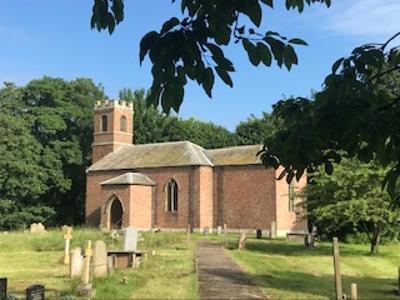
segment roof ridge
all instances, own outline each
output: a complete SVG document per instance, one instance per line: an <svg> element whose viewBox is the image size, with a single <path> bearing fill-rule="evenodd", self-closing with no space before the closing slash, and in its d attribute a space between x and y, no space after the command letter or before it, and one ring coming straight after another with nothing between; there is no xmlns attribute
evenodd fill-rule
<svg viewBox="0 0 400 300"><path fill-rule="evenodd" d="M248 145L243 145L231 146L219 148L211 149L206 149L206 151L210 151L227 150L236 148L253 147L262 147L262 144L250 144Z"/></svg>

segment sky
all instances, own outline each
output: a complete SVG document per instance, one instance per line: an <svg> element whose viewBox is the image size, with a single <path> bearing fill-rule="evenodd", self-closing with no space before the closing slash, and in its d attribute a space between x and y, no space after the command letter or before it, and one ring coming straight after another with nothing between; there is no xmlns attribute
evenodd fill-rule
<svg viewBox="0 0 400 300"><path fill-rule="evenodd" d="M180 16L179 3L171 4L171 0L125 0L125 19L110 37L107 31L99 32L90 28L92 0L16 0L10 1L0 0L0 85L6 80L22 85L46 75L71 80L78 77L88 77L104 87L106 94L111 98L117 98L119 89L128 88L149 88L152 80L148 59L141 67L139 63L139 43L142 36L152 30L159 30L164 22L174 16ZM232 130L241 122L253 115L259 117L263 111L270 112L274 103L286 96L309 96L312 90L319 90L332 65L338 58L348 55L356 46L371 42L383 42L400 30L400 0L332 0L332 5L328 10L324 5L317 4L305 9L302 14L284 9L283 0L275 0L275 9L264 8L262 29L276 31L290 38L298 37L307 41L309 47L298 47L299 64L290 71L276 67L252 67L241 44L229 46L226 50L226 55L234 62L236 71L232 76L234 87L230 88L219 80L215 84L212 99L208 98L202 88L192 83L187 85L184 102L178 115L183 118L192 117L222 125Z"/></svg>

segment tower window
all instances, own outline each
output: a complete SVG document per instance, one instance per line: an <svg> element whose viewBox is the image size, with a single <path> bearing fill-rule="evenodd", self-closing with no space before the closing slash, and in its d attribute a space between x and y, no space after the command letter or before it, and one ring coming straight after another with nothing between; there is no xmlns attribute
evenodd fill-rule
<svg viewBox="0 0 400 300"><path fill-rule="evenodd" d="M120 131L125 132L127 132L127 121L126 116L122 115L120 119Z"/></svg>
<svg viewBox="0 0 400 300"><path fill-rule="evenodd" d="M178 187L176 181L173 179L171 179L168 183L166 189L167 187L167 211L172 212L177 212L178 208Z"/></svg>
<svg viewBox="0 0 400 300"><path fill-rule="evenodd" d="M107 132L108 130L108 119L106 115L103 115L101 118L101 131L103 132Z"/></svg>

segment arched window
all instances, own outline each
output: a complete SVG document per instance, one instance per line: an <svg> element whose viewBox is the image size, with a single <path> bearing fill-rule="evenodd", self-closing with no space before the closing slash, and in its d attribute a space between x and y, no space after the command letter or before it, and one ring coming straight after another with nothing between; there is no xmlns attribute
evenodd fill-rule
<svg viewBox="0 0 400 300"><path fill-rule="evenodd" d="M175 180L173 179L171 179L168 183L166 189L167 187L167 211L173 212L177 212L178 208L178 186Z"/></svg>
<svg viewBox="0 0 400 300"><path fill-rule="evenodd" d="M107 132L108 130L108 119L106 115L103 115L101 118L101 131L103 132Z"/></svg>
<svg viewBox="0 0 400 300"><path fill-rule="evenodd" d="M125 132L127 131L127 121L126 116L122 115L120 119L120 131Z"/></svg>

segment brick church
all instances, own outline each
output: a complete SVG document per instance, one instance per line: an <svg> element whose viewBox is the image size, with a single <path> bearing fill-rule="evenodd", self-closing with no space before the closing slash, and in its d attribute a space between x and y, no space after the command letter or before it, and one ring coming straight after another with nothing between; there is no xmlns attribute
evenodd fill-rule
<svg viewBox="0 0 400 300"><path fill-rule="evenodd" d="M213 229L225 223L230 230L251 230L262 229L266 234L270 234L271 222L277 236L282 236L289 232L301 233L307 230L307 224L301 211L295 205L295 191L306 185L306 178L288 185L285 180L276 181L278 171L264 168L256 154L261 148L256 145L231 147L219 149L208 150L189 141L171 142L135 145L133 125L133 105L124 101L101 101L95 105L93 156L93 164L87 171L86 207L85 212L87 225L104 227L110 229L131 226L143 229L158 227L167 230L181 230L186 228L189 223L193 230Z"/></svg>

